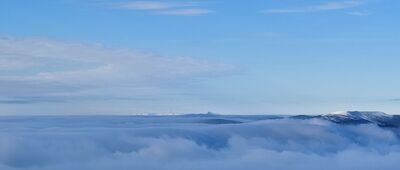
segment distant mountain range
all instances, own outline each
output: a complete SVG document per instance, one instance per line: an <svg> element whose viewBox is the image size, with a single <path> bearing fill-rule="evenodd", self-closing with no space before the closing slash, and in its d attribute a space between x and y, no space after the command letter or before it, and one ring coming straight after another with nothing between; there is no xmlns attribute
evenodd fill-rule
<svg viewBox="0 0 400 170"><path fill-rule="evenodd" d="M375 124L382 127L400 127L400 116L398 115L389 115L383 112L375 111L341 111L339 112L335 112L328 114L312 116L310 115L301 115L291 116L288 118L297 119L321 119L330 121L334 123L341 124Z"/></svg>
<svg viewBox="0 0 400 170"><path fill-rule="evenodd" d="M370 124L375 124L381 127L400 127L400 115L390 115L383 112L375 111L339 111L327 114L315 115L295 115L291 116L279 115L223 115L210 112L206 113L175 114L146 114L134 115L135 117L137 116L145 118L146 117L157 117L161 119L166 118L173 120L178 120L182 122L194 122L206 124L236 124L245 123L263 120L282 119L293 119L302 120L317 119L329 121L338 124L347 125Z"/></svg>
<svg viewBox="0 0 400 170"><path fill-rule="evenodd" d="M276 119L300 119L304 120L311 119L315 119L326 120L338 124L347 125L370 124L375 124L381 127L400 127L400 115L390 115L383 112L375 111L340 111L327 114L315 115L296 115L292 116L270 115L221 115L209 112L205 114L190 114L178 115L184 117L196 117L201 119L198 123L215 124L234 124L243 123L261 120Z"/></svg>

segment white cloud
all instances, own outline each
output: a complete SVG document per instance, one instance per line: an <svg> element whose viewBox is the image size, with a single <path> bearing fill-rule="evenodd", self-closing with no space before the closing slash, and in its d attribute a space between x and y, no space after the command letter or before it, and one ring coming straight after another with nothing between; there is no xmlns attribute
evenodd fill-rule
<svg viewBox="0 0 400 170"><path fill-rule="evenodd" d="M232 70L234 66L214 62L185 57L167 57L154 54L140 52L130 49L112 48L96 44L91 44L73 43L46 39L24 38L0 38L0 70L4 70L0 73L0 98L10 98L24 96L33 96L38 95L42 96L66 93L74 93L82 91L86 89L107 88L122 89L121 87L139 88L144 87L154 87L165 88L166 85L173 89L176 84L190 84L195 81L205 78L209 78L226 74ZM100 95L103 93L99 92L95 95Z"/></svg>
<svg viewBox="0 0 400 170"><path fill-rule="evenodd" d="M364 2L359 0L347 0L349 1L337 2L330 2L316 6L313 8L316 10L337 10L350 8L358 6L364 4Z"/></svg>
<svg viewBox="0 0 400 170"><path fill-rule="evenodd" d="M372 12L368 11L351 11L353 12L349 12L346 14L357 16L368 16L374 14Z"/></svg>
<svg viewBox="0 0 400 170"><path fill-rule="evenodd" d="M366 3L365 1L359 0L346 0L348 1L333 2L329 2L317 5L309 6L294 8L290 8L272 9L268 9L261 12L265 13L275 14L284 13L305 13L312 12L327 11L340 10L352 8L360 6Z"/></svg>
<svg viewBox="0 0 400 170"><path fill-rule="evenodd" d="M328 170L341 169L358 169L373 170L377 169L396 170L400 165L399 161L400 156L399 133L398 129L387 129L372 125L354 125L346 126L329 123L299 120L270 120L231 125L206 125L192 122L200 118L191 118L147 117L143 118L110 116L100 117L0 117L0 169L5 170L61 170L74 169L78 170L95 169L101 170L118 169L178 170L183 169L203 170L208 169L233 170L252 169L256 170L273 169L289 170L294 169L324 169Z"/></svg>
<svg viewBox="0 0 400 170"><path fill-rule="evenodd" d="M175 2L157 1L136 1L132 2L128 2L115 4L116 7L119 8L123 9L140 10L158 10L175 8L188 7L196 6L196 4L195 3L181 2Z"/></svg>
<svg viewBox="0 0 400 170"><path fill-rule="evenodd" d="M207 9L197 8L188 8L186 9L179 9L173 10L161 11L158 13L162 14L167 15L180 15L193 16L206 14L214 12L212 11Z"/></svg>
<svg viewBox="0 0 400 170"><path fill-rule="evenodd" d="M136 10L148 11L150 12L163 15L178 15L187 16L202 15L207 14L212 12L214 11L204 8L201 7L200 3L192 2L184 2L162 1L133 1L135 2L130 2L116 3L112 5L117 9Z"/></svg>

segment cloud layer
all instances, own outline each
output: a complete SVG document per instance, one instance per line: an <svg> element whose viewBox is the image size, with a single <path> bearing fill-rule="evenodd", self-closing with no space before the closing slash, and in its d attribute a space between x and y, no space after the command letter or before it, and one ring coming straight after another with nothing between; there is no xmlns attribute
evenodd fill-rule
<svg viewBox="0 0 400 170"><path fill-rule="evenodd" d="M328 11L341 10L348 9L360 6L366 3L364 2L366 1L358 0L348 0L344 1L336 1L328 2L316 5L307 6L294 8L288 8L270 9L264 10L263 13L277 14L282 13L306 13L311 12Z"/></svg>
<svg viewBox="0 0 400 170"><path fill-rule="evenodd" d="M118 9L133 10L142 11L146 11L157 14L166 15L172 15L191 16L202 15L212 13L213 11L204 7L200 6L200 3L196 2L186 2L174 1L176 2L170 1L133 1L131 2L122 2L113 4L114 7Z"/></svg>
<svg viewBox="0 0 400 170"><path fill-rule="evenodd" d="M400 152L399 129L386 129L370 124L344 126L318 120L263 120L238 124L211 125L195 123L204 118L166 117L113 117L0 117L0 168L6 170L28 170L74 169L78 170L91 169L107 170L112 169L163 169L167 170L188 169L227 169L280 169L284 170L295 169L363 169L372 170L379 169L396 170L399 165Z"/></svg>
<svg viewBox="0 0 400 170"><path fill-rule="evenodd" d="M125 95L130 89L154 89L158 88L165 89L188 85L199 80L224 75L234 68L229 65L208 61L185 57L167 57L150 53L140 52L130 49L112 48L97 44L87 44L59 41L46 39L2 37L0 41L0 103L13 103L20 104L32 102L60 101L80 98L89 100L90 96L95 99L117 99L142 98L151 94L144 92L147 90L140 90L143 94L137 94ZM108 92L103 89L109 89L112 88L113 92Z"/></svg>

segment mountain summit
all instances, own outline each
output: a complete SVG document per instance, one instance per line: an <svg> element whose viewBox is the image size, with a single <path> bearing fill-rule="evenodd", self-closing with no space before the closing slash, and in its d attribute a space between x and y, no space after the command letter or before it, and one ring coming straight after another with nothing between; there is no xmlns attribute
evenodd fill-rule
<svg viewBox="0 0 400 170"><path fill-rule="evenodd" d="M376 124L380 126L387 126L389 122L391 122L393 118L394 117L383 112L375 111L340 111L338 112L333 112L329 114L323 115L322 116L323 119L329 120L336 123L345 124L355 124L372 123Z"/></svg>
<svg viewBox="0 0 400 170"><path fill-rule="evenodd" d="M327 120L338 124L367 124L371 123L384 127L399 127L400 125L400 117L387 114L383 112L377 111L336 111L338 112L333 112L328 114L313 116L292 116L292 118L301 119L308 119L315 118Z"/></svg>
<svg viewBox="0 0 400 170"><path fill-rule="evenodd" d="M328 117L335 118L344 118L356 120L362 120L360 119L366 120L371 122L384 121L385 121L392 118L394 116L390 115L389 115L383 112L375 111L341 111L337 112L334 112L323 116L330 118Z"/></svg>

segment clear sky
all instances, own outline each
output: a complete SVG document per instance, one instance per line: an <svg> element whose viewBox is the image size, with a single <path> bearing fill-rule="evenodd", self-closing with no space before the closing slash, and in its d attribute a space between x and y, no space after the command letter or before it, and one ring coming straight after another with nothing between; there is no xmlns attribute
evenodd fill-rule
<svg viewBox="0 0 400 170"><path fill-rule="evenodd" d="M390 113L400 113L400 1L394 0L204 0L183 1L157 0L151 1L117 0L0 0L0 114L127 114L150 113L194 113L210 111L225 114L315 114L341 110L378 110Z"/></svg>

